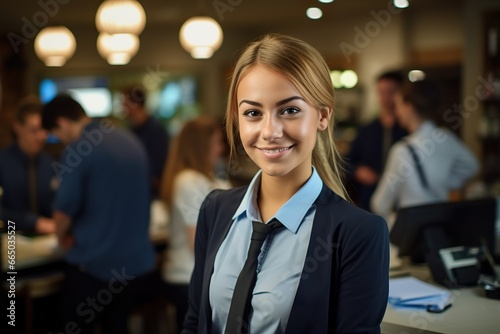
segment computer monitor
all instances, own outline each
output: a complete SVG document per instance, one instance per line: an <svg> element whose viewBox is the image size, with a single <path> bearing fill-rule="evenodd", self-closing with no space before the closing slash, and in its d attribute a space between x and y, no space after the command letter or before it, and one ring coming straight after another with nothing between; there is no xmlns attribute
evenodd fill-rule
<svg viewBox="0 0 500 334"><path fill-rule="evenodd" d="M455 202L446 202L403 208L398 211L396 220L390 234L391 243L399 247L399 256L409 256L413 259L422 260L427 252L437 252L441 249L456 246L465 246L469 247L482 246L482 238L498 263L500 260L500 252L497 231L500 227L497 222L500 212L496 212L500 202L500 198L487 198L476 200L470 200Z"/></svg>

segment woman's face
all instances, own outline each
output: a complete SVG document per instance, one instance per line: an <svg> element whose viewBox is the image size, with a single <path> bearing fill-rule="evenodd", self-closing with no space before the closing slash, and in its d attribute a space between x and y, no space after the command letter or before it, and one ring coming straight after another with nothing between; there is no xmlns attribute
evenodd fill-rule
<svg viewBox="0 0 500 334"><path fill-rule="evenodd" d="M256 65L247 71L241 79L237 91L238 114L239 130L242 143L247 154L262 170L266 175L279 177L297 173L297 175L310 175L311 167L312 153L316 140L317 131L326 129L330 115L329 109L325 108L320 111L307 103L292 83L283 75L262 65Z"/></svg>

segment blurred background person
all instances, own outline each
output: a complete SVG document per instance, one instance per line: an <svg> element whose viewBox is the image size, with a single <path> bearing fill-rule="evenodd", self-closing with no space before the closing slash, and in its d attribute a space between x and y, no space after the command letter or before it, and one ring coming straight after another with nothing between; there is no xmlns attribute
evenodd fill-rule
<svg viewBox="0 0 500 334"><path fill-rule="evenodd" d="M154 198L159 198L160 181L168 153L169 143L169 137L163 125L149 114L146 109L146 94L144 89L138 85L126 87L122 91L122 106L127 118L131 123L133 131L145 146L147 152L149 163L152 193Z"/></svg>
<svg viewBox="0 0 500 334"><path fill-rule="evenodd" d="M379 116L374 120L368 124L360 128L356 137L352 144L347 157L347 161L350 167L351 179L353 189L351 196L355 203L360 207L366 210L370 210L370 200L375 190L384 166L390 147L408 133L398 124L395 114L395 107L394 98L403 81L403 75L397 71L391 71L381 74L377 79L376 88L379 104Z"/></svg>
<svg viewBox="0 0 500 334"><path fill-rule="evenodd" d="M385 169L371 202L371 207L374 212L386 218L390 226L393 221L392 213L400 208L426 204L448 200L450 191L462 188L468 180L475 176L479 168L477 160L472 153L454 133L444 128L438 128L431 118L436 115L440 99L437 86L428 81L418 81L413 83L409 82L405 83L395 97L396 107L396 114L400 123L410 134L391 148Z"/></svg>
<svg viewBox="0 0 500 334"><path fill-rule="evenodd" d="M166 298L174 304L176 308L177 330L180 332L188 306L188 286L194 266L194 243L197 220L201 205L206 196L214 189L218 188L225 189L230 188L229 183L217 178L214 172L215 168L225 149L222 130L218 123L209 117L200 117L186 123L173 141L162 182L162 197L170 217L170 240L163 269L163 288Z"/></svg>
<svg viewBox="0 0 500 334"><path fill-rule="evenodd" d="M37 97L32 96L22 100L16 111L13 127L13 131L15 135L15 142L10 146L0 151L0 187L3 189L1 219L5 221L10 220L16 223L16 231L23 231L29 233L55 233L55 224L52 218L52 203L58 183L52 165L53 160L46 153L42 152L48 134L42 127L41 111L42 106Z"/></svg>
<svg viewBox="0 0 500 334"><path fill-rule="evenodd" d="M54 218L60 245L67 250L65 258L67 264L64 294L61 307L63 324L74 322L76 326L75 332L88 333L96 323L102 323L104 333L127 333L127 315L139 299L146 295L145 290L152 286L153 279L151 273L155 266L155 255L148 233L150 213L150 192L146 151L138 139L128 131L113 126L110 120L94 121L87 117L81 105L69 96L59 95L44 106L42 117L44 127L54 133L66 146L59 164L60 184L54 204ZM104 298L102 291L108 292Z"/></svg>

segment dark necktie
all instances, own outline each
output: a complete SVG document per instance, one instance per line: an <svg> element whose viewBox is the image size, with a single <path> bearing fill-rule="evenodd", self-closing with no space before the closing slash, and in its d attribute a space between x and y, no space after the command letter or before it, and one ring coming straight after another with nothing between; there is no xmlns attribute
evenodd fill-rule
<svg viewBox="0 0 500 334"><path fill-rule="evenodd" d="M238 277L235 287L227 320L225 334L237 334L248 333L249 323L248 315L249 315L251 308L252 293L257 279L257 269L258 259L263 243L272 230L283 226L278 220L274 219L268 224L264 224L259 222L253 222L253 231L246 261Z"/></svg>

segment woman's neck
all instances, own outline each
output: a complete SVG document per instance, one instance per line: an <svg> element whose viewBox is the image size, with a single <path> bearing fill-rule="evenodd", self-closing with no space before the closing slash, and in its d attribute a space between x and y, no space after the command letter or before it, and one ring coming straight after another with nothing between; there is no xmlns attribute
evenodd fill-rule
<svg viewBox="0 0 500 334"><path fill-rule="evenodd" d="M408 124L407 129L409 133L412 133L418 130L424 121L425 120L419 117L414 117Z"/></svg>
<svg viewBox="0 0 500 334"><path fill-rule="evenodd" d="M267 175L263 172L261 178L261 183L259 188L257 201L262 220L266 222L275 215L278 210L305 184L311 175L313 169L310 169L308 174L303 171L291 172L284 176L276 177Z"/></svg>

